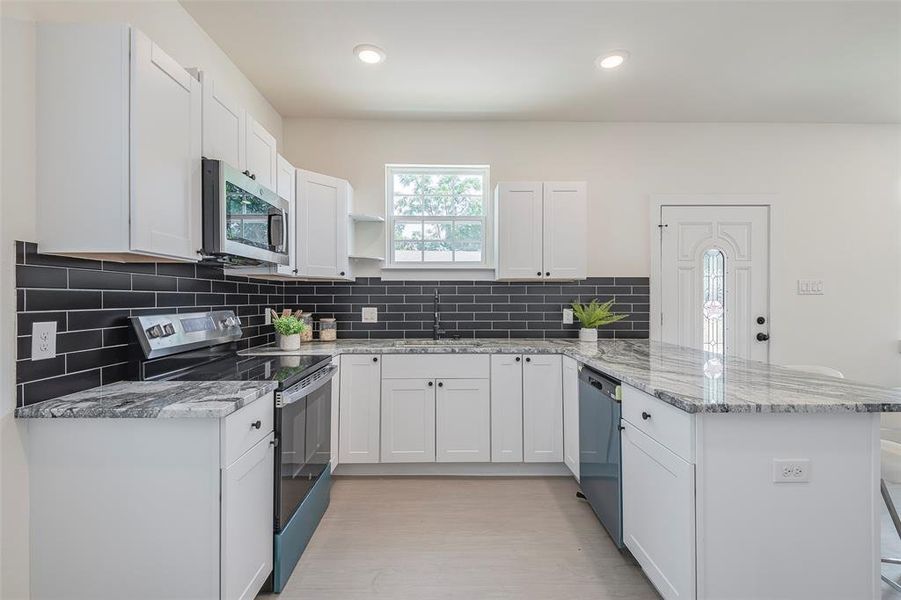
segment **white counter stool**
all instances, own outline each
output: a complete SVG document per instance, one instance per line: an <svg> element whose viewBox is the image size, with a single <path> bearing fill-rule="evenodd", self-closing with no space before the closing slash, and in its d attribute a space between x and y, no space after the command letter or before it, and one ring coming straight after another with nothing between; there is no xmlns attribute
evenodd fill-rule
<svg viewBox="0 0 901 600"><path fill-rule="evenodd" d="M842 372L830 367L815 365L784 365L784 367L793 370L806 372L839 378L845 378Z"/></svg>

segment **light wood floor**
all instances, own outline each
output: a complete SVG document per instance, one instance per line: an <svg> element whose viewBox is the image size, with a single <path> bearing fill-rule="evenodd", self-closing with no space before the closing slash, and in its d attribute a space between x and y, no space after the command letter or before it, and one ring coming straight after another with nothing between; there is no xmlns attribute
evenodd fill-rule
<svg viewBox="0 0 901 600"><path fill-rule="evenodd" d="M569 478L359 478L336 478L329 509L282 594L258 598L289 600L407 600L476 600L485 599L548 600L605 599L655 600L659 597L639 569L619 554L588 505L574 497L577 487Z"/></svg>

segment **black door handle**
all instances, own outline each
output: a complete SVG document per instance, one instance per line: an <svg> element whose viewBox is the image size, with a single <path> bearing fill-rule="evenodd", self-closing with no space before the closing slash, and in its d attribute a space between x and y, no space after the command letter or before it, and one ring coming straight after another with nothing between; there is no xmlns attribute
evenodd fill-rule
<svg viewBox="0 0 901 600"><path fill-rule="evenodd" d="M520 362L521 358L520 357L516 357L515 360L516 362Z"/></svg>
<svg viewBox="0 0 901 600"><path fill-rule="evenodd" d="M650 414L646 412L642 412L641 415L641 416L643 420L647 420L651 418L651 416Z"/></svg>
<svg viewBox="0 0 901 600"><path fill-rule="evenodd" d="M769 335L761 332L756 335L756 339L760 342L764 342L769 340Z"/></svg>
<svg viewBox="0 0 901 600"><path fill-rule="evenodd" d="M621 425L619 425L618 428L619 431L623 431L625 428L625 426Z"/></svg>
<svg viewBox="0 0 901 600"><path fill-rule="evenodd" d="M434 382L430 381L428 383L429 388L430 386L431 388L434 384Z"/></svg>
<svg viewBox="0 0 901 600"><path fill-rule="evenodd" d="M260 429L262 425L261 421L259 420L256 421L252 423L251 422L251 427L256 429Z"/></svg>
<svg viewBox="0 0 901 600"><path fill-rule="evenodd" d="M761 316L758 316L756 320L757 324L763 325L766 321L765 317Z"/></svg>
<svg viewBox="0 0 901 600"><path fill-rule="evenodd" d="M438 387L443 387L443 382L438 382Z"/></svg>
<svg viewBox="0 0 901 600"><path fill-rule="evenodd" d="M526 357L525 360L527 362L531 362L531 358L530 357Z"/></svg>
<svg viewBox="0 0 901 600"><path fill-rule="evenodd" d="M536 273L538 274L536 275L541 276L542 273L540 271Z"/></svg>
<svg viewBox="0 0 901 600"><path fill-rule="evenodd" d="M374 362L378 362L378 357L373 357L372 360Z"/></svg>
<svg viewBox="0 0 901 600"><path fill-rule="evenodd" d="M549 277L551 274L550 272L546 272L545 275Z"/></svg>

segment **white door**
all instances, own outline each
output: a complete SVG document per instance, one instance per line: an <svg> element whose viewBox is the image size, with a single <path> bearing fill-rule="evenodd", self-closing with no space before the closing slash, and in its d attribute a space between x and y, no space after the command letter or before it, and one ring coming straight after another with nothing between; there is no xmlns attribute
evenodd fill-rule
<svg viewBox="0 0 901 600"><path fill-rule="evenodd" d="M522 356L509 354L491 355L491 462L523 462L523 385Z"/></svg>
<svg viewBox="0 0 901 600"><path fill-rule="evenodd" d="M221 566L220 570L221 598L225 600L251 600L255 598L272 569L273 478L274 466L274 434L259 442L223 471L221 497Z"/></svg>
<svg viewBox="0 0 901 600"><path fill-rule="evenodd" d="M562 360L563 378L563 418L564 440L564 462L578 481L579 478L579 459L580 455L579 426L579 379L578 364L574 359L564 356Z"/></svg>
<svg viewBox="0 0 901 600"><path fill-rule="evenodd" d="M279 154L277 158L277 168L276 193L282 198L289 202L289 214L294 214L296 207L296 168ZM296 217L293 223L289 223L288 232L289 265L277 265L277 273L284 275L296 275Z"/></svg>
<svg viewBox="0 0 901 600"><path fill-rule="evenodd" d="M277 154L276 139L260 124L249 114L246 114L246 168L254 175L257 182L274 191L276 190L277 172Z"/></svg>
<svg viewBox="0 0 901 600"><path fill-rule="evenodd" d="M563 462L563 431L562 376L561 355L529 355L524 357L523 378L523 441L525 462Z"/></svg>
<svg viewBox="0 0 901 600"><path fill-rule="evenodd" d="M381 416L382 430L381 461L387 463L410 462L435 462L435 381L431 379L387 379L382 381L382 405Z"/></svg>
<svg viewBox="0 0 901 600"><path fill-rule="evenodd" d="M437 383L436 400L436 440L437 462L489 462L491 455L490 439L491 427L490 387L488 379L439 379Z"/></svg>
<svg viewBox="0 0 901 600"><path fill-rule="evenodd" d="M348 183L341 179L304 170L297 170L297 262L298 274L309 277L334 278L346 277L347 252L348 196Z"/></svg>
<svg viewBox="0 0 901 600"><path fill-rule="evenodd" d="M537 279L543 277L542 262L542 237L543 213L542 184L538 182L514 182L498 184L496 191L497 253L497 278L502 279Z"/></svg>
<svg viewBox="0 0 901 600"><path fill-rule="evenodd" d="M769 298L769 208L765 206L662 206L661 211L661 333L664 341L711 352L762 361L768 361Z"/></svg>
<svg viewBox="0 0 901 600"><path fill-rule="evenodd" d="M543 188L543 213L544 217L543 240L543 274L545 278L556 279L583 279L587 277L587 186L585 182L545 182Z"/></svg>
<svg viewBox="0 0 901 600"><path fill-rule="evenodd" d="M240 170L246 169L245 160L246 113L243 107L231 97L209 76L202 74L203 102L203 154L205 158L221 160Z"/></svg>
<svg viewBox="0 0 901 600"><path fill-rule="evenodd" d="M140 31L132 30L132 58L130 134L131 174L130 186L131 206L130 233L132 250L163 256L197 261L201 242L201 148L202 126L201 120L202 92L200 83Z"/></svg>
<svg viewBox="0 0 901 600"><path fill-rule="evenodd" d="M347 355L341 356L339 404L339 463L378 463L380 451L380 397L381 367L378 355Z"/></svg>
<svg viewBox="0 0 901 600"><path fill-rule="evenodd" d="M664 599L692 599L696 596L695 575L695 536L694 467L625 421L622 439L622 478L623 536L624 542Z"/></svg>

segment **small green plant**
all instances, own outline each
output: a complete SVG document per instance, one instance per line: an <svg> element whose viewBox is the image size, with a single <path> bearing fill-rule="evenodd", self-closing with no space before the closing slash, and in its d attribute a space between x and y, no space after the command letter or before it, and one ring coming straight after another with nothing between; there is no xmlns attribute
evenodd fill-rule
<svg viewBox="0 0 901 600"><path fill-rule="evenodd" d="M583 304L575 301L571 305L575 318L580 322L583 328L593 329L608 324L619 321L629 316L626 314L616 314L611 311L614 300L601 303L596 299L593 299L587 304Z"/></svg>
<svg viewBox="0 0 901 600"><path fill-rule="evenodd" d="M275 330L281 335L286 336L298 334L304 332L307 326L300 317L302 311L298 310L293 313L289 309L285 309L280 316L275 310L270 309L270 313L272 318L272 324Z"/></svg>

